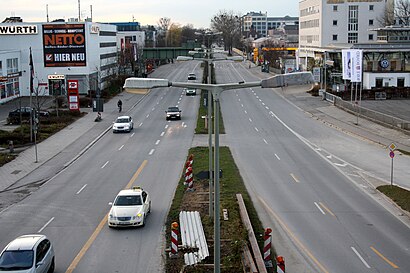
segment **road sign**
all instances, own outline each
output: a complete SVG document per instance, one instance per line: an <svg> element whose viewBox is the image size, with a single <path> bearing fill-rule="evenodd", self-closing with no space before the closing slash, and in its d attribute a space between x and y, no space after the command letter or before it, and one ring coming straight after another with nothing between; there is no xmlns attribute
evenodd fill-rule
<svg viewBox="0 0 410 273"><path fill-rule="evenodd" d="M390 151L390 154L389 154L392 159L393 159L395 155L394 151Z"/></svg>
<svg viewBox="0 0 410 273"><path fill-rule="evenodd" d="M389 146L390 151L394 151L397 147L394 143L391 143Z"/></svg>

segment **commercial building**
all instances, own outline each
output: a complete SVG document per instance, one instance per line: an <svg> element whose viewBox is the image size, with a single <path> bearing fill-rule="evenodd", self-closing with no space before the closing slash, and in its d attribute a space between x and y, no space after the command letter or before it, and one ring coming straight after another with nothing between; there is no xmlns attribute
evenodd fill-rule
<svg viewBox="0 0 410 273"><path fill-rule="evenodd" d="M86 94L91 90L104 89L111 76L117 72L117 30L115 25L87 22L68 22L34 23L14 22L14 23L0 23L0 86L1 94L0 103L14 98L18 96L30 96L30 79L31 73L30 64L30 48L34 70L34 91L41 95L66 95L66 80L78 80L79 94Z"/></svg>
<svg viewBox="0 0 410 273"><path fill-rule="evenodd" d="M275 29L282 26L287 25L298 25L298 17L292 17L288 16L280 17L268 17L267 13L257 12L250 12L242 17L242 33L244 33L246 37L252 36L253 38L268 37L268 29Z"/></svg>

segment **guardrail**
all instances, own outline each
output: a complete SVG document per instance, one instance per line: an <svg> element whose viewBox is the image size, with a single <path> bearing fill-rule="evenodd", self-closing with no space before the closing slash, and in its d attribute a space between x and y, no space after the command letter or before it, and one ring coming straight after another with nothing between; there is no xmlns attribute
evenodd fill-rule
<svg viewBox="0 0 410 273"><path fill-rule="evenodd" d="M392 127L393 128L400 129L406 133L410 133L410 121L399 118L389 115L373 110L345 101L339 97L327 92L320 90L319 94L323 99L333 103L336 106L344 110L354 114L358 114L375 122Z"/></svg>

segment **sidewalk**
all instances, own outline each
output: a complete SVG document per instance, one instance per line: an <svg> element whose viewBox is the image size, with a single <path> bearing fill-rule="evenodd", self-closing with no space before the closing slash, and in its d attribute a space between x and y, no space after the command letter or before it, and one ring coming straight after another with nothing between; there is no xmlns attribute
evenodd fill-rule
<svg viewBox="0 0 410 273"><path fill-rule="evenodd" d="M0 167L0 192L15 187L18 181L22 179L41 166L58 155L67 148L70 152L63 155L61 160L66 162L64 165L59 167L60 171L68 166L73 161L83 153L107 132L111 129L112 123L118 115L118 109L116 103L120 97L124 106L122 114L126 114L127 110L133 107L143 98L144 94L132 94L123 92L116 97L112 98L109 102L105 103L101 122L95 122L96 113L93 113L91 108L82 108L81 111L87 114L54 135L43 141L37 144L37 154L38 162L35 162L36 158L35 147L33 146L20 153L16 159Z"/></svg>

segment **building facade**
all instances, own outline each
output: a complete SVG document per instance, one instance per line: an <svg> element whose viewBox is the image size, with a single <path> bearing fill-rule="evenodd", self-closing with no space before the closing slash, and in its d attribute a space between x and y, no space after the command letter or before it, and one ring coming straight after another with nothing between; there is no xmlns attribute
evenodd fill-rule
<svg viewBox="0 0 410 273"><path fill-rule="evenodd" d="M34 91L41 95L66 95L65 87L67 80L79 80L79 94L86 94L91 90L105 89L109 79L117 71L117 40L116 36L117 30L115 25L86 22L75 22L29 23L18 22L14 23L0 23L0 59L1 63L0 74L0 89L3 94L0 102L19 96L30 96L30 48L34 70Z"/></svg>
<svg viewBox="0 0 410 273"><path fill-rule="evenodd" d="M268 30L278 28L285 25L298 25L298 17L292 17L288 16L282 17L268 17L267 13L257 12L250 12L242 17L242 33L244 33L246 37L252 36L253 38L268 37Z"/></svg>

